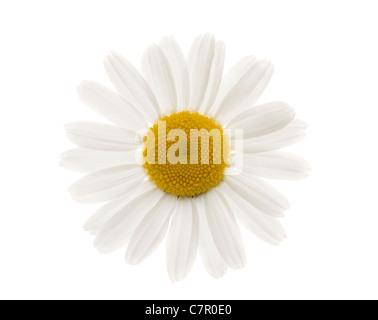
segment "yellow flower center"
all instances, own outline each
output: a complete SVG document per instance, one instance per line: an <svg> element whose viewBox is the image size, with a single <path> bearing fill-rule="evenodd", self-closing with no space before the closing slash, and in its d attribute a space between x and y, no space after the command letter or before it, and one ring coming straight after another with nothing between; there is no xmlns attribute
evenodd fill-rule
<svg viewBox="0 0 378 320"><path fill-rule="evenodd" d="M193 113L186 111L162 117L159 121L150 128L144 143L144 166L150 179L161 189L166 192L179 196L194 196L203 193L219 184L223 177L229 150L226 139L223 134L223 129L211 119L197 113Z"/></svg>

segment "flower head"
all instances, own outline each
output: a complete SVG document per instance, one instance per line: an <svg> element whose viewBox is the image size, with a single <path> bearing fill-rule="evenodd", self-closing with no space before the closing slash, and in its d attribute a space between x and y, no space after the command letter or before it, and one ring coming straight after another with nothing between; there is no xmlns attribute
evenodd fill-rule
<svg viewBox="0 0 378 320"><path fill-rule="evenodd" d="M126 261L131 264L141 263L156 249L167 233L167 269L172 281L183 279L190 271L198 250L208 272L214 277L221 277L229 267L235 269L242 268L247 260L237 220L258 237L272 244L279 244L286 236L279 219L290 205L285 197L261 178L278 179L298 179L307 176L309 166L305 160L287 153L275 151L298 141L304 137L306 125L295 118L294 110L283 102L273 102L254 106L272 76L273 66L268 61L249 56L241 60L223 77L225 46L211 35L205 34L194 40L186 59L173 37L163 38L160 43L147 48L142 60L142 75L120 54L113 52L105 58L105 68L116 92L92 81L82 82L77 90L82 101L113 124L74 122L66 126L68 138L79 147L63 153L61 164L66 168L90 173L72 185L69 190L74 200L87 203L106 202L86 223L85 229L95 235L95 245L100 252L107 253L127 245Z"/></svg>

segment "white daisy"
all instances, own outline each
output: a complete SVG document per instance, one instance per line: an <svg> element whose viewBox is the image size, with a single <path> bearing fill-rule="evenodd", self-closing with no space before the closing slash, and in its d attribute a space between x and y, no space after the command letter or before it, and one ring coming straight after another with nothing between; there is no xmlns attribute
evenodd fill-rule
<svg viewBox="0 0 378 320"><path fill-rule="evenodd" d="M113 52L105 58L105 69L117 92L91 81L83 81L78 88L78 93L83 102L112 123L74 122L66 126L68 138L79 147L68 151L62 155L61 165L69 169L90 173L72 185L69 190L74 200L85 203L106 202L86 223L85 229L95 235L95 246L102 253L108 253L127 245L126 261L131 264L140 263L154 252L167 233L166 263L171 281L181 280L191 271L198 248L205 267L212 277L222 277L228 268L239 269L246 265L246 256L237 220L257 236L271 244L278 245L285 237L285 231L277 217L282 217L289 204L285 197L261 178L284 179L298 179L307 176L309 166L305 160L287 153L275 151L301 140L305 134L306 125L295 118L294 110L283 102L274 102L252 107L263 92L273 73L273 67L270 62L250 56L243 58L223 77L225 50L223 42L215 40L212 35L206 34L194 40L186 60L176 41L171 37L163 38L159 44L149 47L143 56L142 66L143 76L120 54ZM209 164L159 164L139 163L134 156L137 152L141 157L147 142L136 139L136 132L156 132L159 119L165 121L167 129L176 128L186 130L219 128L223 140L223 129L243 129L244 140L243 167L241 173L226 163L227 148L222 146L222 158L218 165L210 159ZM172 142L168 140L163 156ZM158 149L152 155L158 159ZM190 148L184 158L190 156Z"/></svg>

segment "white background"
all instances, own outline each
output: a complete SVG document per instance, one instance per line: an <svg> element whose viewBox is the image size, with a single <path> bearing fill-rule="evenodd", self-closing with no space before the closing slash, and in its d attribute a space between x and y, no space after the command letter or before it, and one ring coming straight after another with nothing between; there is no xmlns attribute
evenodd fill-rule
<svg viewBox="0 0 378 320"><path fill-rule="evenodd" d="M1 1L0 3L0 66L1 144L0 279L0 299L331 299L378 298L378 219L377 212L378 60L377 34L378 26L376 1L250 1L155 1ZM284 221L289 237L280 247L270 247L243 231L248 257L248 266L240 271L229 271L222 280L210 279L198 258L193 270L186 280L172 285L165 271L164 244L148 260L136 267L125 265L122 251L107 256L99 255L92 246L92 237L80 228L97 206L74 204L65 189L79 176L58 167L59 153L73 146L65 139L63 124L75 120L99 119L77 99L75 87L84 78L110 85L102 66L103 57L113 49L121 52L138 67L144 48L164 35L174 35L186 51L195 35L210 31L227 44L226 70L242 56L253 54L272 61L276 68L270 85L260 101L279 100L287 101L296 109L298 117L309 123L308 138L291 149L308 159L313 167L310 177L303 181L274 183L290 200L292 205Z"/></svg>

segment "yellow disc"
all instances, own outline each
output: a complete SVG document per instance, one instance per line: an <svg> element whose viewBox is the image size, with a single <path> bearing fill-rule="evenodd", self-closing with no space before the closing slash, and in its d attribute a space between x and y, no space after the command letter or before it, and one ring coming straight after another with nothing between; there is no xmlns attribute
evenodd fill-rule
<svg viewBox="0 0 378 320"><path fill-rule="evenodd" d="M228 156L229 150L224 136L222 127L218 125L211 119L198 113L192 113L188 111L182 112L163 117L155 124L150 129L145 140L143 153L144 159L144 166L150 179L161 189L166 192L179 196L196 196L218 185L223 178L224 171L227 166L226 162Z"/></svg>

